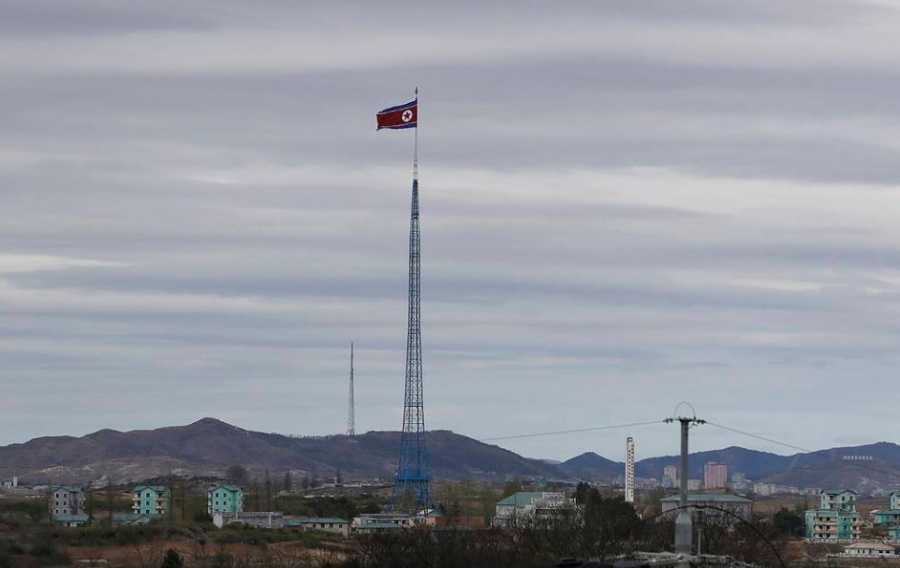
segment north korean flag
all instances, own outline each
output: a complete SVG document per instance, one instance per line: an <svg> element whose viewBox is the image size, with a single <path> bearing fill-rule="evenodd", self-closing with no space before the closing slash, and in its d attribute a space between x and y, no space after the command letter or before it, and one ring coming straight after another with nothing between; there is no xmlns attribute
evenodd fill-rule
<svg viewBox="0 0 900 568"><path fill-rule="evenodd" d="M377 130L386 129L395 129L416 128L417 124L417 99L408 103L401 105L388 108L377 113Z"/></svg>

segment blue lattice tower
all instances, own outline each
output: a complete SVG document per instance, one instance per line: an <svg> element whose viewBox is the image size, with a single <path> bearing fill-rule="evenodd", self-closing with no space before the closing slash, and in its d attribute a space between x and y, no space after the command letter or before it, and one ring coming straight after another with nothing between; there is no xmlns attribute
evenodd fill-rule
<svg viewBox="0 0 900 568"><path fill-rule="evenodd" d="M408 333L403 422L400 455L392 498L392 509L408 509L412 512L427 509L431 502L431 478L429 470L424 413L420 304L420 252L419 197L416 155L414 162L414 177L412 191L409 251L409 286Z"/></svg>

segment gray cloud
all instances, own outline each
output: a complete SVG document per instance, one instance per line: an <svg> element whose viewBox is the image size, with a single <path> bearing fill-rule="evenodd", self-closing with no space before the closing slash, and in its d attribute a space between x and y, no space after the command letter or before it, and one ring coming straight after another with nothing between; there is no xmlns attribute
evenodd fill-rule
<svg viewBox="0 0 900 568"><path fill-rule="evenodd" d="M484 437L663 418L685 397L707 418L812 448L888 436L871 425L888 415L900 336L900 237L895 224L898 180L896 25L900 14L884 2L721 2L693 0L569 3L562 11L541 3L371 6L365 3L218 3L15 2L5 5L0 46L0 370L5 394L0 403L1 444L41 435L168 425L210 415L262 430L323 435L342 430L349 341L357 341L358 423L364 429L395 429L399 425L405 334L411 135L374 132L374 112L422 89L421 140L425 374L429 425ZM623 431L603 435L511 441L509 447L526 455L563 458L589 449L621 459ZM853 383L841 404L870 418L799 433L793 425L842 385ZM653 428L635 432L642 455L674 452L676 432ZM698 432L697 447L759 443L711 430ZM134 407L137 392L152 413Z"/></svg>

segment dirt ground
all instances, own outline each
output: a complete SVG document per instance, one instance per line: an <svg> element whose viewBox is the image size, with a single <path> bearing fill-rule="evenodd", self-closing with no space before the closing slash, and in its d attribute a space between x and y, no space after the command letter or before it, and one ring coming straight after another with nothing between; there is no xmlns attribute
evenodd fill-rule
<svg viewBox="0 0 900 568"><path fill-rule="evenodd" d="M158 568L161 564L165 552L170 549L178 551L184 558L187 565L224 553L236 558L251 558L260 559L267 556L280 561L279 564L293 565L302 560L306 562L338 561L345 559L351 543L324 542L313 545L307 542L292 541L256 546L241 544L221 544L209 543L202 545L194 541L170 540L130 545L92 546L72 546L65 548L65 552L71 557L76 565L87 566L101 566L139 568Z"/></svg>

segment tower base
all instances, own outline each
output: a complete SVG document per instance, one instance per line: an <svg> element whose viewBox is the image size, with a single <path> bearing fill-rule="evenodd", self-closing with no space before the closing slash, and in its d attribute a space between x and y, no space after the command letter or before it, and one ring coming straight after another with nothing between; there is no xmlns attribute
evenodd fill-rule
<svg viewBox="0 0 900 568"><path fill-rule="evenodd" d="M675 522L675 552L679 554L684 554L688 555L692 554L692 519L689 511L682 509L679 512Z"/></svg>

